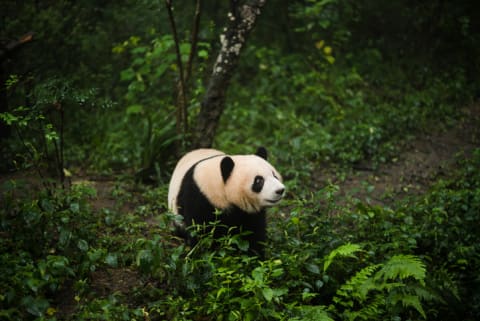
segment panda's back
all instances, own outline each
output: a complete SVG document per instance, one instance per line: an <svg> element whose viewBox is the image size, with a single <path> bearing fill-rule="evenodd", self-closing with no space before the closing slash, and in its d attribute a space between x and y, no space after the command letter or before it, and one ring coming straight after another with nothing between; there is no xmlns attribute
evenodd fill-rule
<svg viewBox="0 0 480 321"><path fill-rule="evenodd" d="M180 159L175 168L171 178L169 186L168 199L168 206L171 211L176 214L179 214L178 209L177 198L180 192L181 187L187 172L200 162L207 160L214 157L224 155L224 153L220 151L213 149L197 149L186 154Z"/></svg>

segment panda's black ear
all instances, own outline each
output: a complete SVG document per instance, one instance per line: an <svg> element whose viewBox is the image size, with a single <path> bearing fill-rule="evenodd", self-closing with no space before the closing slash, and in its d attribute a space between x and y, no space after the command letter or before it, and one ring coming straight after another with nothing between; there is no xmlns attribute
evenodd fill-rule
<svg viewBox="0 0 480 321"><path fill-rule="evenodd" d="M259 147L257 150L256 155L264 159L265 160L267 160L267 156L268 154L266 148L262 147Z"/></svg>
<svg viewBox="0 0 480 321"><path fill-rule="evenodd" d="M231 157L226 156L226 157L223 158L220 165L221 169L222 177L225 184L232 172L234 167L234 163Z"/></svg>

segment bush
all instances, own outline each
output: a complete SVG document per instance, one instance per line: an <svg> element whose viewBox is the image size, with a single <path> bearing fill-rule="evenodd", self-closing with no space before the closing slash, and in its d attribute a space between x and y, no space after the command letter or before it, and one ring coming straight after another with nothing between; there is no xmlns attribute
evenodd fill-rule
<svg viewBox="0 0 480 321"><path fill-rule="evenodd" d="M349 241L365 244L365 249L375 257L379 259L396 252L415 254L425 260L428 272L426 282L433 295L443 303L429 306L430 314L435 317L441 316L442 320L455 320L459 318L471 321L480 315L478 290L480 285L476 272L480 267L479 247L480 233L478 222L480 210L480 176L477 169L480 165L480 149L473 152L473 157L470 161L459 160L460 169L452 178L441 180L435 184L430 192L424 196L410 198L400 202L392 209L376 206L358 205L355 211L343 213L341 221L338 225L338 233L346 236ZM355 233L351 233L351 227L355 227Z"/></svg>
<svg viewBox="0 0 480 321"><path fill-rule="evenodd" d="M204 235L196 246L190 249L183 246L172 246L176 242L158 236L151 240L140 240L136 266L160 284L149 292L152 297L149 307L149 317L176 320L202 320L206 318L222 320L281 320L285 319L300 320L329 320L333 318L352 319L375 319L407 315L412 318L426 316L422 305L425 300L433 300L433 295L425 288L426 271L424 262L414 255L394 255L382 262L378 262L358 244L345 243L338 237L334 242L332 232L327 232L330 226L317 216L316 220L309 220L313 208L299 204L291 213L299 212L299 216L293 215L288 219L272 226L271 232L281 230L285 233L271 242L277 245L270 250L270 258L264 261L247 256L248 244L243 241L240 235L228 236L216 241L216 246L212 251L213 233Z"/></svg>

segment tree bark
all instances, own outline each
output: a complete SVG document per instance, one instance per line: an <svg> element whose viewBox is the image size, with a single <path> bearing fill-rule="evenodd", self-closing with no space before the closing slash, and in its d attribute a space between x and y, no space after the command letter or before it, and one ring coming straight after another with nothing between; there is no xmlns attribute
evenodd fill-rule
<svg viewBox="0 0 480 321"><path fill-rule="evenodd" d="M225 107L226 94L235 69L237 67L241 50L245 44L247 36L253 28L262 8L265 4L267 0L246 1L242 4L235 0L231 0L232 10L228 14L228 25L224 32L220 37L221 48L214 65L212 73L208 83L206 92L201 103L201 106L193 136L193 148L202 148L211 147L215 136L219 121Z"/></svg>

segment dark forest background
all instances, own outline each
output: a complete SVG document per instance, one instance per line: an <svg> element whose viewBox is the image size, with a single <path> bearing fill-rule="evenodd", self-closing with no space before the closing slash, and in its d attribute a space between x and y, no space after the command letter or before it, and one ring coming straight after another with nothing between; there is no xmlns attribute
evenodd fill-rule
<svg viewBox="0 0 480 321"><path fill-rule="evenodd" d="M254 1L84 1L3 1L0 5L0 256L0 318L47 320L327 320L392 319L476 320L480 312L479 253L480 167L478 98L480 94L480 3L475 1L282 0ZM167 184L174 164L184 152L200 146L212 146L232 154L252 154L258 146L267 146L272 162L284 176L289 192L285 205L271 211L267 261L245 256L245 244L237 238L223 240L223 247L212 252L208 247L211 237L192 250L173 235L166 205ZM412 152L426 147L436 151L434 162L423 167Z"/></svg>

